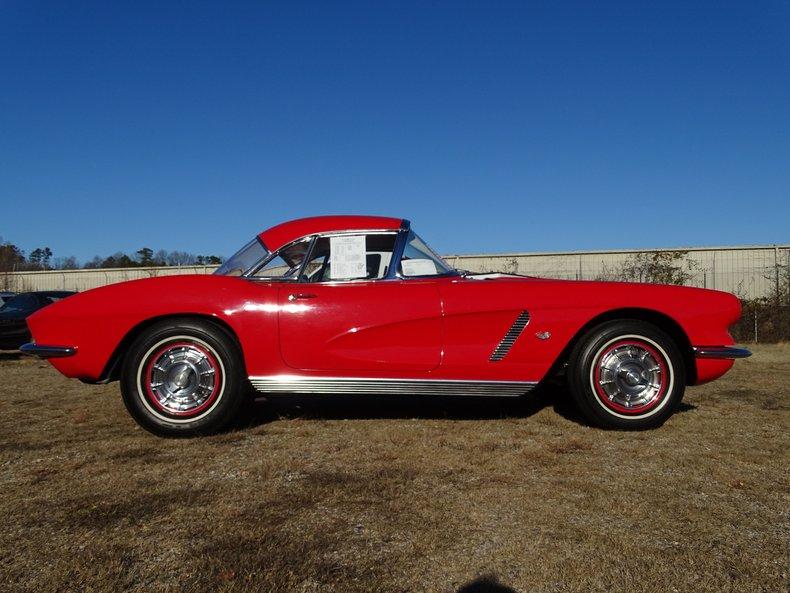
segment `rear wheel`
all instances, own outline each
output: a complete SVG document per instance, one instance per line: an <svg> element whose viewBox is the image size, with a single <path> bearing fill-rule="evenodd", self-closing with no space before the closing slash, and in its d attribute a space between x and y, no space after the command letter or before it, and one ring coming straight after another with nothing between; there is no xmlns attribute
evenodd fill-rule
<svg viewBox="0 0 790 593"><path fill-rule="evenodd" d="M139 425L153 433L163 436L188 436L213 433L224 428L233 421L245 397L241 356L234 339L223 329L210 322L186 319L175 319L160 322L150 327L133 342L124 360L121 379L121 391L126 408Z"/></svg>
<svg viewBox="0 0 790 593"><path fill-rule="evenodd" d="M674 411L682 399L685 388L685 375L683 361L677 346L667 334L651 324L634 320L618 320L605 323L593 329L582 338L571 353L568 371L568 382L572 396L583 415L589 422L605 428L642 429L660 426Z"/></svg>

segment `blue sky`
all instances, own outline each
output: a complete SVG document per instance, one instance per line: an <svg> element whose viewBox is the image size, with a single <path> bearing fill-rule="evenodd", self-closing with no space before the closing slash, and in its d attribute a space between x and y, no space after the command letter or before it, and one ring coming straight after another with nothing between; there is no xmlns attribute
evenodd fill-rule
<svg viewBox="0 0 790 593"><path fill-rule="evenodd" d="M790 5L786 2L296 2L47 2L4 0L0 4L0 236L28 250L48 244L58 256L76 255L80 259L143 247L229 255L257 231L288 218L328 213L373 213L408 217L421 234L442 253L459 253L772 243L790 241Z"/></svg>

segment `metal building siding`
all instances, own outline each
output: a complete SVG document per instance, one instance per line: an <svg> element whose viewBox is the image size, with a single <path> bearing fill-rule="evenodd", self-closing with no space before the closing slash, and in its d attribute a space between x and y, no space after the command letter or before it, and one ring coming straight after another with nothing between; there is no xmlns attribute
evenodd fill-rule
<svg viewBox="0 0 790 593"><path fill-rule="evenodd" d="M755 298L769 295L774 291L778 274L780 281L787 277L785 270L790 270L790 245L766 246L695 248L545 253L524 253L445 256L447 260L456 267L478 272L507 272L561 279L610 279L629 258L640 252L675 251L688 251L688 258L697 263L688 285L729 291L743 298ZM0 289L21 290L84 290L121 281L171 274L202 274L214 272L215 266L184 266L180 267L62 270L0 274Z"/></svg>

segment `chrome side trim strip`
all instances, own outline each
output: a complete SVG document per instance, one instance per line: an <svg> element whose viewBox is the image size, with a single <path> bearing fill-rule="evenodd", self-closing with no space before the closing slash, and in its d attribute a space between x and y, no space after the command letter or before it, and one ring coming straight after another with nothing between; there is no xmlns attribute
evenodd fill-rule
<svg viewBox="0 0 790 593"><path fill-rule="evenodd" d="M488 361L495 362L501 361L509 352L518 338L523 332L530 320L530 315L528 311L524 310L518 316L494 350Z"/></svg>
<svg viewBox="0 0 790 593"><path fill-rule="evenodd" d="M493 381L442 380L375 378L325 377L278 375L276 376L250 376L249 379L255 389L261 392L268 393L323 394L389 394L412 395L454 395L477 396L519 396L529 392L536 386L537 382Z"/></svg>
<svg viewBox="0 0 790 593"><path fill-rule="evenodd" d="M71 347L44 345L39 345L33 342L22 345L19 349L22 353L37 356L43 358L53 358L73 356L77 351L76 347Z"/></svg>
<svg viewBox="0 0 790 593"><path fill-rule="evenodd" d="M693 349L696 358L710 359L731 359L746 358L752 355L750 351L746 349L731 347L719 346L717 347L694 347Z"/></svg>

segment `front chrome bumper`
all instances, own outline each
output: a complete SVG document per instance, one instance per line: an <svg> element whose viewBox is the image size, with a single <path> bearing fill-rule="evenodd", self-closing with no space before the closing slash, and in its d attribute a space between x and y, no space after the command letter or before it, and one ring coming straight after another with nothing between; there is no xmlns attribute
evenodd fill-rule
<svg viewBox="0 0 790 593"><path fill-rule="evenodd" d="M43 358L56 358L73 356L77 351L77 347L71 347L47 345L41 345L31 342L23 345L18 349L25 354L34 355Z"/></svg>
<svg viewBox="0 0 790 593"><path fill-rule="evenodd" d="M753 354L747 349L724 346L712 346L710 347L694 347L693 350L696 358L710 359L730 359L747 358Z"/></svg>

